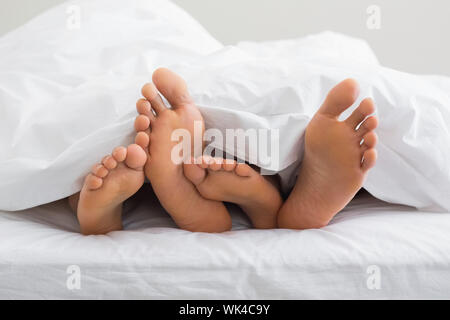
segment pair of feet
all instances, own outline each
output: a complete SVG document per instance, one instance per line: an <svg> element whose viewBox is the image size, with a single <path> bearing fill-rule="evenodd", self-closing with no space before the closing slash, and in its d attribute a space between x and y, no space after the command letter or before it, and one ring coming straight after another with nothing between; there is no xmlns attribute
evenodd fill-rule
<svg viewBox="0 0 450 320"><path fill-rule="evenodd" d="M338 121L338 116L354 102L359 94L356 81L347 80L336 86L329 94L325 102L311 121L306 131L305 152L297 183L292 192L284 203L275 182L262 176L248 165L218 158L200 157L195 163L177 164L171 160L171 151L178 142L170 139L175 129L186 129L194 136L194 122L198 121L203 124L203 118L191 99L184 80L167 69L158 69L153 75L153 83L145 85L142 90L144 98L137 101L138 116L135 122L136 136L135 143L126 148L118 147L100 163L95 165L87 177L80 193L68 198L77 214L83 234L100 234L122 229L122 203L137 192L147 176L162 205L180 228L191 231L214 232L228 231L231 227L231 218L223 202L236 203L245 211L256 228L273 228L278 227L300 229L322 227L351 200L361 187L368 170L374 165L376 158L375 144L377 139L374 131L378 120L372 115L374 108L372 101L368 98L343 122ZM171 108L167 108L157 91L169 101Z"/></svg>

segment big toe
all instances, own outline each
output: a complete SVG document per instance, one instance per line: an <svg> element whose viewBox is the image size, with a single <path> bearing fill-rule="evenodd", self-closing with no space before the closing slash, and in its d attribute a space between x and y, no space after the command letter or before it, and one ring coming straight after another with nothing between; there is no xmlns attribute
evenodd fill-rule
<svg viewBox="0 0 450 320"><path fill-rule="evenodd" d="M125 162L128 167L134 169L142 169L144 166L146 162L147 158L147 156L144 150L139 145L135 144L132 144L127 147L127 150Z"/></svg>
<svg viewBox="0 0 450 320"><path fill-rule="evenodd" d="M186 82L178 75L168 69L164 68L158 68L153 74L152 78L153 82L157 88L167 100L168 100L172 107L176 108L176 107L191 103L192 101L187 88Z"/></svg>
<svg viewBox="0 0 450 320"><path fill-rule="evenodd" d="M337 84L334 88L330 90L325 101L319 110L318 113L324 114L333 117L337 118L343 112L353 104L356 100L359 94L359 86L357 82L353 79L347 79Z"/></svg>

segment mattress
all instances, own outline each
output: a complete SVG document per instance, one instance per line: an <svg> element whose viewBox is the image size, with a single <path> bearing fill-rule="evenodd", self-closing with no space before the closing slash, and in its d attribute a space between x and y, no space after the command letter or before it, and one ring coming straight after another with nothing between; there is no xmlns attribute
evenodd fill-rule
<svg viewBox="0 0 450 320"><path fill-rule="evenodd" d="M128 299L323 299L450 298L450 214L443 213L421 212L409 207L389 204L376 199L365 193L361 194L326 227L320 230L252 230L248 221L238 208L230 206L233 218L233 230L222 234L191 233L178 229L159 205L151 191L143 189L126 207L124 218L124 230L101 236L83 236L78 233L79 227L75 216L63 200L19 212L0 212L0 298L7 299L53 298L58 299L96 299L101 298Z"/></svg>

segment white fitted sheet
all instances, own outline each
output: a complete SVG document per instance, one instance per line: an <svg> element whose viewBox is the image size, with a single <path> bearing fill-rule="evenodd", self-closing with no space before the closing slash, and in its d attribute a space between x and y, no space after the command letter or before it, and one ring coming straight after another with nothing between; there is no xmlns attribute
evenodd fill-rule
<svg viewBox="0 0 450 320"><path fill-rule="evenodd" d="M321 230L252 230L242 214L233 209L233 231L221 234L191 233L177 229L153 197L145 201L135 200L136 207L125 215L124 223L126 231L114 232L104 236L83 236L79 234L77 221L65 202L60 201L19 212L0 212L0 298L149 298L153 299L174 298L238 298L298 299L321 298L450 298L450 214L443 213L421 212L412 208L384 203L364 193L355 200L326 227ZM79 265L81 272L81 290L67 290L68 265ZM380 290L370 290L367 286L367 268L372 265L379 266L381 285Z"/></svg>

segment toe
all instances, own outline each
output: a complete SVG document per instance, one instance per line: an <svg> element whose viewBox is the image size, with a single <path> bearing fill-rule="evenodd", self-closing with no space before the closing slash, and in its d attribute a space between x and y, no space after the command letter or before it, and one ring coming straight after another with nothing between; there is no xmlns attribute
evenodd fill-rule
<svg viewBox="0 0 450 320"><path fill-rule="evenodd" d="M376 146L378 138L376 133L373 131L371 131L364 135L363 139L362 148L365 150L373 148Z"/></svg>
<svg viewBox="0 0 450 320"><path fill-rule="evenodd" d="M148 130L150 125L150 118L144 115L138 115L140 116L136 117L134 125L135 127L136 132L144 131Z"/></svg>
<svg viewBox="0 0 450 320"><path fill-rule="evenodd" d="M115 148L112 153L113 158L118 162L122 162L125 160L127 153L127 149L124 147L120 146L120 147Z"/></svg>
<svg viewBox="0 0 450 320"><path fill-rule="evenodd" d="M196 164L189 164L185 163L184 165L183 163L183 172L186 178L190 181L195 185L197 186L203 182L206 176L206 170L198 165Z"/></svg>
<svg viewBox="0 0 450 320"><path fill-rule="evenodd" d="M142 169L146 162L147 158L147 156L143 148L136 144L132 144L127 147L126 152L126 157L125 162L128 167L134 169Z"/></svg>
<svg viewBox="0 0 450 320"><path fill-rule="evenodd" d="M150 102L147 100L142 98L137 101L136 106L137 111L139 114L147 116L150 120L154 120L155 117L152 110Z"/></svg>
<svg viewBox="0 0 450 320"><path fill-rule="evenodd" d="M231 171L235 170L237 164L235 160L231 159L225 159L222 166L223 170L227 171Z"/></svg>
<svg viewBox="0 0 450 320"><path fill-rule="evenodd" d="M369 132L377 128L378 124L378 120L376 116L370 116L362 123L356 132L357 132L358 137L362 137L361 138Z"/></svg>
<svg viewBox="0 0 450 320"><path fill-rule="evenodd" d="M330 116L336 118L338 118L340 114L353 104L356 100L359 94L359 85L355 80L351 79L346 79L337 85L329 92L325 101L319 110L318 113Z"/></svg>
<svg viewBox="0 0 450 320"><path fill-rule="evenodd" d="M173 108L177 108L177 107L192 103L192 100L189 94L185 81L178 75L168 69L164 68L158 68L153 74L152 80L155 85L159 91L169 102Z"/></svg>
<svg viewBox="0 0 450 320"><path fill-rule="evenodd" d="M153 109L156 113L157 114L159 114L167 109L165 105L154 84L150 83L146 83L142 89L142 93L145 98L149 101Z"/></svg>
<svg viewBox="0 0 450 320"><path fill-rule="evenodd" d="M94 190L99 189L102 185L104 180L92 174L88 174L88 175L85 180L85 187L89 190Z"/></svg>
<svg viewBox="0 0 450 320"><path fill-rule="evenodd" d="M135 143L145 150L148 150L149 145L150 141L150 138L148 134L144 132L138 132L135 138Z"/></svg>
<svg viewBox="0 0 450 320"><path fill-rule="evenodd" d="M217 171L222 169L223 158L212 158L212 162L210 163L208 168L214 171Z"/></svg>
<svg viewBox="0 0 450 320"><path fill-rule="evenodd" d="M249 177L251 174L253 169L248 165L244 163L238 163L235 168L235 172L238 176L245 177Z"/></svg>
<svg viewBox="0 0 450 320"><path fill-rule="evenodd" d="M118 163L117 162L112 156L107 156L102 160L102 164L109 170L112 170L116 168Z"/></svg>
<svg viewBox="0 0 450 320"><path fill-rule="evenodd" d="M200 156L196 161L196 162L201 168L205 169L209 167L213 162L213 161L212 157L208 156Z"/></svg>
<svg viewBox="0 0 450 320"><path fill-rule="evenodd" d="M107 168L106 168L101 164L97 164L95 165L94 165L91 171L92 174L100 178L105 178L108 174L109 172Z"/></svg>
<svg viewBox="0 0 450 320"><path fill-rule="evenodd" d="M377 157L377 153L376 149L372 148L365 151L363 155L363 159L361 167L364 172L366 172L372 168L375 165Z"/></svg>
<svg viewBox="0 0 450 320"><path fill-rule="evenodd" d="M358 108L354 110L352 114L345 120L346 123L354 129L367 117L374 113L375 111L375 106L372 99L370 98L365 98L361 103Z"/></svg>

